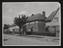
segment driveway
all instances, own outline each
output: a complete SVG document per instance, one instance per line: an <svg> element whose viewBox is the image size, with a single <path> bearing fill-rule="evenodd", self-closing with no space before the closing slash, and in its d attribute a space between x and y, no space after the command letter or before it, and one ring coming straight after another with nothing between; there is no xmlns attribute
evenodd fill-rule
<svg viewBox="0 0 63 48"><path fill-rule="evenodd" d="M58 46L59 44L59 40L53 40L54 36L51 40L51 37L44 37L44 36L41 38L37 37L39 38L35 37L30 37L30 35L28 36L22 36L10 35L4 34L2 39L3 39L2 43L3 41L3 46Z"/></svg>

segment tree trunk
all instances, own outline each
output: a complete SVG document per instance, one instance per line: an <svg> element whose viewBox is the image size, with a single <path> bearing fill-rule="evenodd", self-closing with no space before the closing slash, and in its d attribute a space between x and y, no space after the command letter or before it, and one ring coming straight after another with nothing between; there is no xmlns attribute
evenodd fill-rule
<svg viewBox="0 0 63 48"><path fill-rule="evenodd" d="M21 36L21 27L19 27L19 32Z"/></svg>
<svg viewBox="0 0 63 48"><path fill-rule="evenodd" d="M26 33L26 26L23 26L23 35L27 34Z"/></svg>

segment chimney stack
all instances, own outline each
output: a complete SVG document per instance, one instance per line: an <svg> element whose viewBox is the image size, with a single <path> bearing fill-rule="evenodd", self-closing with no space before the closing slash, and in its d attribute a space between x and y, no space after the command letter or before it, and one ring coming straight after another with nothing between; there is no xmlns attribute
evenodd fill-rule
<svg viewBox="0 0 63 48"><path fill-rule="evenodd" d="M33 16L34 16L34 14L30 15Z"/></svg>
<svg viewBox="0 0 63 48"><path fill-rule="evenodd" d="M45 11L42 12L44 17L45 17Z"/></svg>

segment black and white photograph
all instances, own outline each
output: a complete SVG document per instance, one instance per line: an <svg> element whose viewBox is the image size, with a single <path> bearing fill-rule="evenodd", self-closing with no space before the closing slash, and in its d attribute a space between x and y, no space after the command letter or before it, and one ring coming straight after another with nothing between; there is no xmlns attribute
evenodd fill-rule
<svg viewBox="0 0 63 48"><path fill-rule="evenodd" d="M58 2L2 2L2 46L61 46L61 4Z"/></svg>

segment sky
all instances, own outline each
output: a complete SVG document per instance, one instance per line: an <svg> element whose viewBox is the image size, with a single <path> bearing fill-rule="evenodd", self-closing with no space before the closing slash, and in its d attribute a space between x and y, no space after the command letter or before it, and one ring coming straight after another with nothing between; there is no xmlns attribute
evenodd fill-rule
<svg viewBox="0 0 63 48"><path fill-rule="evenodd" d="M14 18L17 17L18 17L18 15L26 14L24 15L29 16L33 13L34 14L41 13L42 15L42 11L45 11L46 13L46 17L48 17L51 13L52 12L58 8L59 6L60 8L60 3L58 2L3 2L2 5L2 16L3 20L2 18L3 24L13 24Z"/></svg>

